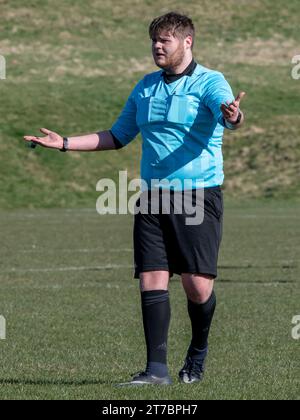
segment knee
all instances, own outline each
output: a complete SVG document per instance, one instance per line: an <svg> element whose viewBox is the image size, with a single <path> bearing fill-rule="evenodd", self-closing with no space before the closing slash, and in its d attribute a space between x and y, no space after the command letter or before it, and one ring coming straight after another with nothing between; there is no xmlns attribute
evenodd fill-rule
<svg viewBox="0 0 300 420"><path fill-rule="evenodd" d="M154 271L152 272L145 272L140 274L140 288L142 292L146 291L159 290L168 290L169 278L169 272L165 271Z"/></svg>
<svg viewBox="0 0 300 420"><path fill-rule="evenodd" d="M212 292L211 288L206 290L191 290L187 292L186 293L187 297L191 302L199 304L203 304L207 302L211 296Z"/></svg>
<svg viewBox="0 0 300 420"><path fill-rule="evenodd" d="M206 303L212 295L214 285L214 281L212 277L206 276L184 275L186 276L182 276L182 281L184 289L189 300L195 303L202 304Z"/></svg>

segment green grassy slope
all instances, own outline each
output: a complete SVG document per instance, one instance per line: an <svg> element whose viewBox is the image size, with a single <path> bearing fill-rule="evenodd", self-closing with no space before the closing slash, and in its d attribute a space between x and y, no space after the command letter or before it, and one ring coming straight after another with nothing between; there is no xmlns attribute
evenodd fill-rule
<svg viewBox="0 0 300 420"><path fill-rule="evenodd" d="M299 53L300 34L298 27L300 12L298 1L268 0L240 1L227 0L194 2L183 7L181 1L98 0L82 2L78 0L27 1L15 0L8 2L0 0L1 16L0 53L7 59L7 80L0 80L0 190L0 208L25 207L58 207L93 206L95 201L95 185L101 177L116 177L120 169L127 169L131 178L139 175L140 137L123 151L92 154L74 154L62 155L54 151L26 149L22 142L22 135L38 133L39 127L44 126L65 135L85 133L109 128L119 113L132 87L146 73L157 69L152 62L147 29L152 18L172 9L191 14L198 30L194 56L201 64L223 71L236 93L242 88L248 95L243 104L247 117L247 125L238 133L226 133L224 144L226 179L225 187L230 196L259 197L284 197L299 196L299 161L300 157L299 136L300 128L299 105L300 82L291 79L292 57Z"/></svg>

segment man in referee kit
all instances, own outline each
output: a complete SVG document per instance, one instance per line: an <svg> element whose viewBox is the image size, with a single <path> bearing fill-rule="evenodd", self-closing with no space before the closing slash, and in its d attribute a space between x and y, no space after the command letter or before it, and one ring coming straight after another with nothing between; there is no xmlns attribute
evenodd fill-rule
<svg viewBox="0 0 300 420"><path fill-rule="evenodd" d="M195 62L193 55L195 32L193 22L189 17L172 12L154 19L149 28L149 34L152 41L152 52L155 63L161 70L147 75L137 84L131 93L121 114L110 130L83 136L67 138L44 128L40 130L46 137L24 136L26 141L63 151L99 151L119 149L130 143L140 132L143 140L142 147L141 177L145 186L135 209L144 208L148 211L136 211L134 225L135 278L140 279L143 324L147 350L147 362L145 370L137 374L128 382L120 385L168 385L172 383L167 367L167 341L171 313L168 288L169 280L174 274L180 275L187 298L188 313L191 321L192 337L183 366L179 372L179 380L187 385L203 380L205 362L208 351L208 337L216 306L216 298L214 290L214 281L217 276L217 263L222 234L223 202L221 187L224 179L222 149L222 144L224 129L237 130L243 123L244 117L239 105L245 93L241 91L235 99L231 87L220 72L211 70ZM202 213L201 222L191 223L190 210L177 211L176 198L184 196L190 193L190 201L196 208L201 207ZM167 191L170 203L168 212L161 203Z"/></svg>

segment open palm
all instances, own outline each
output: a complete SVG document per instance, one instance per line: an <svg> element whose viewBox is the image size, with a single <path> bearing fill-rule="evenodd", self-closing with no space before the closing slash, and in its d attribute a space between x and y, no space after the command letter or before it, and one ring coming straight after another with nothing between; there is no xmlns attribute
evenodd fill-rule
<svg viewBox="0 0 300 420"><path fill-rule="evenodd" d="M58 134L45 128L41 128L40 131L47 136L43 137L31 136L24 136L24 140L28 142L32 142L36 144L38 144L44 147L58 149L62 149L63 147L63 137L62 137Z"/></svg>

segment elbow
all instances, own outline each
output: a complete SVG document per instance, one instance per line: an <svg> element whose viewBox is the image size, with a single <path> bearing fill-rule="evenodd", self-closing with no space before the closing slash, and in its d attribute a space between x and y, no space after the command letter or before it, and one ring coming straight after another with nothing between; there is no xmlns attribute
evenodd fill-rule
<svg viewBox="0 0 300 420"><path fill-rule="evenodd" d="M112 136L115 147L115 150L118 150L124 147L124 146L115 136L112 132L111 130L110 132L111 136Z"/></svg>

